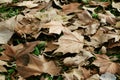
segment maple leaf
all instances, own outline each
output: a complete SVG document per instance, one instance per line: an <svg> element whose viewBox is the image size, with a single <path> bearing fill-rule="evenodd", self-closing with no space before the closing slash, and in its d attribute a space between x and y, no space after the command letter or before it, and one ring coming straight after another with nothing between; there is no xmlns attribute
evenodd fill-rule
<svg viewBox="0 0 120 80"><path fill-rule="evenodd" d="M3 57L5 56L0 56L6 59L2 59L4 60L8 59L8 58L12 59L10 58L14 58L17 60L15 61L17 68L18 72L21 76L25 78L33 75L40 75L42 73L47 73L52 75L56 75L59 74L60 68L59 68L55 65L54 61L47 61L42 55L40 58L32 54L30 54L34 49L34 48L38 43L39 45L39 41L34 41L36 42L32 42L24 44L24 48L23 46L23 44L21 48L18 48L18 45L16 49L15 47L13 48L8 45L5 46L6 50L4 52L5 55L9 57L7 58ZM13 50L14 49L16 50ZM0 58L1 59L3 58ZM49 67L50 66L52 67Z"/></svg>
<svg viewBox="0 0 120 80"><path fill-rule="evenodd" d="M54 52L63 52L64 54L69 52L72 53L79 53L81 49L82 50L83 49L84 41L84 37L80 34L79 34L76 32L71 32L69 29L65 28L64 27L64 32L63 30L64 35L60 37L57 44L59 45L58 49Z"/></svg>
<svg viewBox="0 0 120 80"><path fill-rule="evenodd" d="M46 25L42 25L45 26L42 28L49 28L49 33L51 33L60 34L63 29L63 26L61 22L59 21L49 21L51 22L44 24Z"/></svg>
<svg viewBox="0 0 120 80"><path fill-rule="evenodd" d="M98 58L92 63L95 65L99 67L100 67L100 73L102 73L109 72L113 74L117 73L120 74L120 70L119 72L120 68L120 64L118 63L117 63L110 61L109 57L103 54L103 55L96 54L96 58Z"/></svg>

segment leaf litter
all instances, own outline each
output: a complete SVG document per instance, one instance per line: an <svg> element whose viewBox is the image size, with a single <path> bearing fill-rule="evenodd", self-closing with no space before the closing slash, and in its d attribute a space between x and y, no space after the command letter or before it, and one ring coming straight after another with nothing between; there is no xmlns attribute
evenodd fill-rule
<svg viewBox="0 0 120 80"><path fill-rule="evenodd" d="M119 31L120 25L120 5L119 7L120 2L115 0L84 0L78 1L80 0L22 0L1 0L0 3L0 61L0 79L3 80L101 80L120 80L120 49L119 51L120 45L120 29Z"/></svg>

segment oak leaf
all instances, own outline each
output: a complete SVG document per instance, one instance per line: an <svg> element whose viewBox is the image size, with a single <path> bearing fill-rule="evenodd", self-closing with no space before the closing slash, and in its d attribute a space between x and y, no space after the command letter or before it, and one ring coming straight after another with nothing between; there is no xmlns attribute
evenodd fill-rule
<svg viewBox="0 0 120 80"><path fill-rule="evenodd" d="M70 52L71 53L79 53L81 49L82 50L83 49L84 41L84 37L76 32L71 32L68 28L64 28L63 34L64 32L63 36L60 37L57 44L59 45L58 49L54 52L63 52L63 54Z"/></svg>
<svg viewBox="0 0 120 80"><path fill-rule="evenodd" d="M95 65L99 67L100 67L100 73L103 73L108 72L113 74L117 74L116 73L120 74L120 70L119 72L120 68L120 64L118 63L112 62L109 58L109 57L103 54L104 55L97 54L96 57L97 59L92 63Z"/></svg>

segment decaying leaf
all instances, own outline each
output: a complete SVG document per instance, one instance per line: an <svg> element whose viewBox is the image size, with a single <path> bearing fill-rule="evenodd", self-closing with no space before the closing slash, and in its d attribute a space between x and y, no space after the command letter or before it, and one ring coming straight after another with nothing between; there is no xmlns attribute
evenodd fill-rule
<svg viewBox="0 0 120 80"><path fill-rule="evenodd" d="M94 64L99 67L100 67L100 73L103 73L108 72L113 74L117 73L120 74L120 70L119 72L120 68L120 64L118 63L117 63L110 61L109 57L108 57L105 55L101 55L97 54L96 57L97 59L92 63Z"/></svg>
<svg viewBox="0 0 120 80"><path fill-rule="evenodd" d="M59 45L59 48L54 52L63 52L64 54L69 52L72 53L79 53L81 49L82 50L83 49L84 41L84 37L76 32L71 32L69 29L65 28L63 32L64 34L64 35L60 37L57 44Z"/></svg>

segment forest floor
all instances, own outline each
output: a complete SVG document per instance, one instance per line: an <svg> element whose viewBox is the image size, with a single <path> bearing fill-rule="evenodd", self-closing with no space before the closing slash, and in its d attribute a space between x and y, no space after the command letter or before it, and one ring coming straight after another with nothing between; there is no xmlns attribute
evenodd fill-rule
<svg viewBox="0 0 120 80"><path fill-rule="evenodd" d="M120 4L119 0L0 0L0 80L120 80Z"/></svg>

